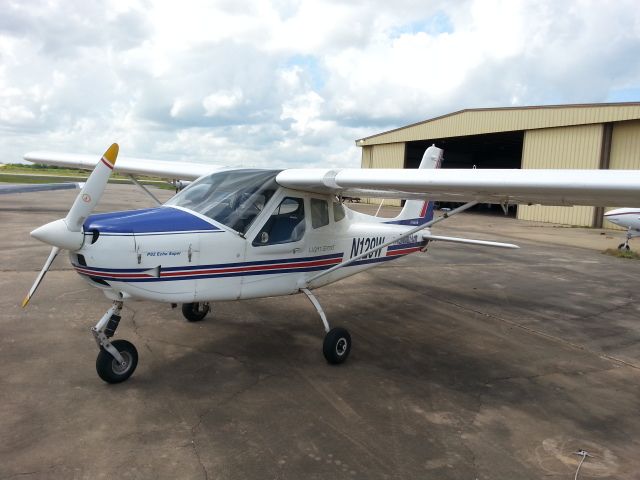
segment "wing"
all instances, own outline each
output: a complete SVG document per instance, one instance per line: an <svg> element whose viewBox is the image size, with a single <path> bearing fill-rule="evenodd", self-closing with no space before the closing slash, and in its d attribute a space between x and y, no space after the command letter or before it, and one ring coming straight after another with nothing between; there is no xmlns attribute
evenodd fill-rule
<svg viewBox="0 0 640 480"><path fill-rule="evenodd" d="M34 184L16 184L0 185L0 194L26 193L30 192L58 190L82 188L83 183L74 182L76 183L56 183Z"/></svg>
<svg viewBox="0 0 640 480"><path fill-rule="evenodd" d="M559 205L624 206L640 203L640 170L559 170L507 169L503 170L487 169L442 169L438 170L410 169L315 169L311 170L289 169L281 172L275 179L279 184L289 188L319 193L331 193L344 196L407 199L425 199L458 202L478 201L484 203L503 203Z"/></svg>
<svg viewBox="0 0 640 480"><path fill-rule="evenodd" d="M204 175L210 174L223 166L197 163L163 161L135 158L119 157L114 170L119 173L155 176L168 179L194 180ZM24 155L24 159L30 162L56 166L93 170L100 159L100 155L85 155L44 152L31 152Z"/></svg>

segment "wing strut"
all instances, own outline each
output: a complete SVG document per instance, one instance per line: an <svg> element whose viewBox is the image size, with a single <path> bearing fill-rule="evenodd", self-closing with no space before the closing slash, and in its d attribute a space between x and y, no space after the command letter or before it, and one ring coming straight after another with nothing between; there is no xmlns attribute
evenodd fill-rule
<svg viewBox="0 0 640 480"><path fill-rule="evenodd" d="M158 205L162 205L162 202L152 193L131 174L127 175L129 176L133 183L141 189L153 199Z"/></svg>
<svg viewBox="0 0 640 480"><path fill-rule="evenodd" d="M452 216L462 212L478 204L478 201L471 201L449 212L444 213L443 215L428 222L409 230L401 235L381 244L358 255L340 263L326 270L324 270L313 276L307 280L307 286L312 282L338 269L349 265L372 253L376 252L384 248L421 230L429 227Z"/></svg>

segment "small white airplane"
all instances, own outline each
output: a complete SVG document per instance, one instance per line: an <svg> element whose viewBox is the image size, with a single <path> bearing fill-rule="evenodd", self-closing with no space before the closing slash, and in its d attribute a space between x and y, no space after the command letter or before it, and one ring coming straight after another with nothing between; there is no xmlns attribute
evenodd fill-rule
<svg viewBox="0 0 640 480"><path fill-rule="evenodd" d="M91 285L101 290L114 303L91 330L100 349L96 364L98 376L108 383L122 382L131 376L137 366L138 354L134 345L125 340L111 340L119 323L124 301L135 298L182 305L182 312L189 321L201 321L210 310L210 302L305 293L316 309L326 330L322 351L329 364L345 362L353 345L350 334L345 328L332 328L312 290L389 261L425 249L431 240L507 248L519 248L511 244L432 235L430 227L479 203L569 205L628 205L640 196L640 171L600 170L438 170L443 152L434 146L427 148L418 170L386 169L308 169L266 170L213 167L199 164L158 162L136 159L118 159L118 171L131 174L147 174L194 182L158 208L91 215L117 162L118 146L114 143L97 162L85 156L34 152L23 157L32 162L94 169L66 217L37 228L30 235L54 248L22 304L26 306L61 249L68 249L70 261L77 273ZM398 216L390 219L358 213L343 206L342 197L400 198L407 201ZM435 200L467 203L435 219L433 204Z"/></svg>
<svg viewBox="0 0 640 480"><path fill-rule="evenodd" d="M631 238L640 236L640 208L622 208L605 212L604 217L605 219L621 227L627 227L626 238L624 242L618 245L618 250L630 250L629 242Z"/></svg>

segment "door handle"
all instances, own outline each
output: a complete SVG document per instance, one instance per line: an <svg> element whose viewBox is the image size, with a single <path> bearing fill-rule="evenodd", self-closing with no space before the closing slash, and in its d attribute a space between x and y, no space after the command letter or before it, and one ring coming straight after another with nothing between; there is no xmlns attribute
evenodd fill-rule
<svg viewBox="0 0 640 480"><path fill-rule="evenodd" d="M303 250L300 248L294 248L292 252L293 253L295 254L300 252Z"/></svg>

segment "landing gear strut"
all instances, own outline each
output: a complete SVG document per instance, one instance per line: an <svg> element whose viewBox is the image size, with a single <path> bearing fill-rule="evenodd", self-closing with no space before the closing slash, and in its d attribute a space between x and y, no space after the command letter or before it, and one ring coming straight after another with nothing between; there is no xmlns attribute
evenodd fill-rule
<svg viewBox="0 0 640 480"><path fill-rule="evenodd" d="M114 340L112 343L109 339L114 335L120 320L120 315L123 305L123 301L114 301L113 305L91 330L100 349L96 362L96 370L101 379L108 383L119 383L128 379L136 369L138 361L138 354L134 345L126 340Z"/></svg>
<svg viewBox="0 0 640 480"><path fill-rule="evenodd" d="M618 245L618 250L625 250L629 251L630 249L629 242L631 238L631 229L629 228L626 234L626 237L625 242Z"/></svg>
<svg viewBox="0 0 640 480"><path fill-rule="evenodd" d="M331 364L338 364L342 363L348 358L351 348L351 337L349 333L345 328L337 327L331 329L325 314L317 299L312 292L305 288L301 290L309 299L316 309L323 323L326 334L323 343L323 353L327 362Z"/></svg>

